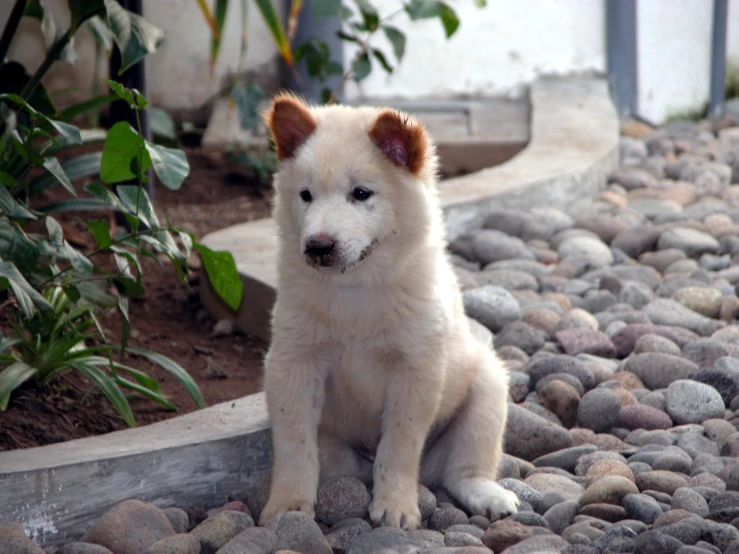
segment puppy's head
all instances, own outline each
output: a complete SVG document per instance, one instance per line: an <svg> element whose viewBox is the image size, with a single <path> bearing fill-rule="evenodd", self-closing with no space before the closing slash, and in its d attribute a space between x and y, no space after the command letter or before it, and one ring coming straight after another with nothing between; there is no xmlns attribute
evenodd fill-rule
<svg viewBox="0 0 739 554"><path fill-rule="evenodd" d="M335 106L310 108L294 96L279 95L265 116L281 166L275 178L275 217L280 228L283 244L304 263L324 273L344 273L370 259L377 266L388 266L400 254L401 245L409 247L420 241L435 205L436 159L432 145L422 126L408 117L392 110Z"/></svg>

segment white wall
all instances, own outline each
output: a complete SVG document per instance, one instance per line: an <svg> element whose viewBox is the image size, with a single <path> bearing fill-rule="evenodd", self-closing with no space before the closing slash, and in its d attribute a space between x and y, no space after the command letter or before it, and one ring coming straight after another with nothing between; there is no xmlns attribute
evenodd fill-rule
<svg viewBox="0 0 739 554"><path fill-rule="evenodd" d="M713 10L713 2L708 0L640 0L637 4L637 40L639 56L638 73L638 103L640 115L659 123L672 116L701 108L709 98L709 80ZM730 2L733 15L738 15L736 2Z"/></svg>
<svg viewBox="0 0 739 554"><path fill-rule="evenodd" d="M404 31L408 38L405 57L395 73L389 76L376 64L371 75L358 86L351 85L347 89L348 97L406 97L473 95L518 95L524 87L541 75L605 71L605 43L604 4L602 0L488 0L486 8L477 8L471 0L459 0L451 3L461 20L457 33L449 40L445 39L441 24L437 19L413 22L403 13L393 19L391 23ZM382 16L398 8L398 0L376 0ZM384 36L379 36L377 41L388 54L392 52ZM345 59L348 67L356 51L347 49Z"/></svg>

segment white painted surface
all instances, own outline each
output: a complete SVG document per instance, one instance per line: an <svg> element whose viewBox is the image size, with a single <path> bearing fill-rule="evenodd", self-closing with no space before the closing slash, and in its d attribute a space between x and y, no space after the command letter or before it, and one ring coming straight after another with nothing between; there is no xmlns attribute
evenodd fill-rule
<svg viewBox="0 0 739 554"><path fill-rule="evenodd" d="M349 98L365 96L376 98L391 97L412 98L430 96L480 95L484 96L517 95L539 76L605 71L605 14L603 0L529 0L514 2L507 0L488 0L486 8L478 8L469 0L460 0L452 3L462 23L452 39L446 40L441 24L437 19L413 22L403 13L392 19L390 23L405 32L408 38L405 57L395 73L388 76L376 63L372 73L359 87L352 85L347 88ZM397 9L398 0L375 0L383 18ZM388 53L393 52L383 34L372 39ZM344 58L348 67L356 51L347 47Z"/></svg>
<svg viewBox="0 0 739 554"><path fill-rule="evenodd" d="M660 123L670 116L701 109L709 97L709 80L713 10L713 2L705 0L642 0L637 3L637 41L639 52L638 80L639 86L638 103L640 114L652 121ZM733 1L733 15L739 14L737 3Z"/></svg>

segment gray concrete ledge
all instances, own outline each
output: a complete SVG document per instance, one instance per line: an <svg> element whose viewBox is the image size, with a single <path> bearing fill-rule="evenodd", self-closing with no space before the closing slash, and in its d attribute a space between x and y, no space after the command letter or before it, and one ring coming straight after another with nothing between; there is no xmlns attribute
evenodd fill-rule
<svg viewBox="0 0 739 554"><path fill-rule="evenodd" d="M150 425L48 446L0 453L0 520L18 520L29 536L43 546L57 545L79 539L95 519L121 501L132 498L154 502L159 506L211 506L225 502L229 491L248 489L257 477L268 471L271 463L271 436L269 432L264 394L260 393Z"/></svg>
<svg viewBox="0 0 739 554"><path fill-rule="evenodd" d="M154 501L159 505L207 505L224 501L229 491L246 488L270 467L271 447L264 397L262 393L147 426L70 442L19 451L0 452L0 520L14 519L22 523L30 536L46 547L79 538L94 520L112 506L128 497ZM479 226L488 211L497 207L566 206L578 198L595 195L605 184L606 174L616 167L618 152L618 121L603 80L543 81L532 86L530 140L522 152L504 164L440 183L440 188L450 239ZM242 307L236 314L221 302L203 278L201 289L203 303L217 317L232 317L244 331L266 338L270 313L275 296L276 272L276 230L270 218L218 231L202 239L212 249L232 251L245 284ZM474 322L470 323L480 339L489 343L489 332Z"/></svg>

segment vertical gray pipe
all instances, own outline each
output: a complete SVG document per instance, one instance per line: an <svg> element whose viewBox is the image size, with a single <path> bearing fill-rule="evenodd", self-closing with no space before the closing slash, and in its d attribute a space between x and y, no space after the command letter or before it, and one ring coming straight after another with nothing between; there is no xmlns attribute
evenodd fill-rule
<svg viewBox="0 0 739 554"><path fill-rule="evenodd" d="M713 7L713 16L711 58L710 91L709 116L714 119L723 115L725 102L726 56L727 25L728 17L728 0L714 0Z"/></svg>
<svg viewBox="0 0 739 554"><path fill-rule="evenodd" d="M636 22L636 0L606 0L606 25L607 69L610 92L620 117L629 117L635 115L637 111L637 45Z"/></svg>
<svg viewBox="0 0 739 554"><path fill-rule="evenodd" d="M294 49L312 37L327 44L330 54L330 59L343 66L343 41L335 34L341 30L341 19L338 15L327 18L318 19L313 16L313 5L326 0L305 0L298 21L298 26L292 45ZM330 76L325 82L321 83L309 76L304 62L297 64L297 71L304 86L299 85L289 68L285 68L284 80L287 87L300 93L310 102L319 102L322 89L327 88L333 91L341 81L341 76ZM343 90L338 98L341 102L344 98Z"/></svg>

